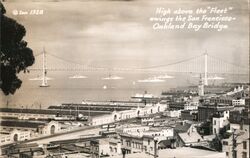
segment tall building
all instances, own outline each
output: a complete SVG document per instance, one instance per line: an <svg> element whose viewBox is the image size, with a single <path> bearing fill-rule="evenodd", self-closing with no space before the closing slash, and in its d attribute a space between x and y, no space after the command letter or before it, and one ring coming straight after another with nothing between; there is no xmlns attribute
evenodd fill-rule
<svg viewBox="0 0 250 158"><path fill-rule="evenodd" d="M204 96L204 83L203 83L201 75L200 74L200 78L198 88L198 95L200 96Z"/></svg>
<svg viewBox="0 0 250 158"><path fill-rule="evenodd" d="M223 112L229 111L233 109L233 106L229 106L228 104L210 103L204 103L198 107L198 121L202 121L201 122L208 120L211 120L213 115L219 112L225 113Z"/></svg>

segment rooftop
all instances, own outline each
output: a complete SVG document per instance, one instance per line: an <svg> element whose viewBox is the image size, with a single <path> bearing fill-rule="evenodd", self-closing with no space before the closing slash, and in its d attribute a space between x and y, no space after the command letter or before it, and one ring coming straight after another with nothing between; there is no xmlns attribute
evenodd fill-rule
<svg viewBox="0 0 250 158"><path fill-rule="evenodd" d="M203 140L201 136L196 132L194 132L190 134L186 133L179 133L180 138L184 141L183 142L187 143L185 144L191 143L198 142Z"/></svg>
<svg viewBox="0 0 250 158"><path fill-rule="evenodd" d="M187 132L190 127L191 127L191 124L187 123L182 123L184 124L178 123L180 124L176 124L176 126L174 128L175 131L179 133L183 133Z"/></svg>
<svg viewBox="0 0 250 158"><path fill-rule="evenodd" d="M38 126L43 125L47 124L44 122L34 122L22 121L18 120L20 121L14 120L3 120L0 122L0 126L15 127L31 128L38 128Z"/></svg>
<svg viewBox="0 0 250 158"><path fill-rule="evenodd" d="M180 158L225 158L225 153L221 152L217 152L205 150L192 148L184 147L180 148L174 149L169 149L159 150L159 157L157 158L175 158L173 157ZM134 154L130 154L126 155L126 158L151 158L154 156L144 153L136 153ZM122 158L122 155L117 155L119 156L114 156L111 158Z"/></svg>

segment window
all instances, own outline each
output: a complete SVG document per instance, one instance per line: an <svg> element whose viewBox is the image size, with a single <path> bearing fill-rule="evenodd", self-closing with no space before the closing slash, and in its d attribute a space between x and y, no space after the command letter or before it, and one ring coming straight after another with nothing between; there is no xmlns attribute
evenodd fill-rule
<svg viewBox="0 0 250 158"><path fill-rule="evenodd" d="M229 152L226 152L226 156L229 156Z"/></svg>
<svg viewBox="0 0 250 158"><path fill-rule="evenodd" d="M131 142L129 141L127 141L127 146L130 147L131 147Z"/></svg>
<svg viewBox="0 0 250 158"><path fill-rule="evenodd" d="M216 133L216 128L214 128L214 132L216 135L217 131Z"/></svg>
<svg viewBox="0 0 250 158"><path fill-rule="evenodd" d="M247 142L245 141L243 141L243 149L247 149Z"/></svg>
<svg viewBox="0 0 250 158"><path fill-rule="evenodd" d="M216 120L214 120L214 125L216 125Z"/></svg>
<svg viewBox="0 0 250 158"><path fill-rule="evenodd" d="M247 158L247 152L242 152L242 158Z"/></svg>
<svg viewBox="0 0 250 158"><path fill-rule="evenodd" d="M223 145L228 145L228 142L227 141L223 141Z"/></svg>
<svg viewBox="0 0 250 158"><path fill-rule="evenodd" d="M148 145L150 145L150 140L148 138Z"/></svg>

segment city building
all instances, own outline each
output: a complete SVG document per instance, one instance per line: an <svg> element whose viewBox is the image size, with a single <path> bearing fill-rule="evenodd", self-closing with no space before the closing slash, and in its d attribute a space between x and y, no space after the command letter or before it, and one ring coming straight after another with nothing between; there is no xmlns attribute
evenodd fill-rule
<svg viewBox="0 0 250 158"><path fill-rule="evenodd" d="M172 138L174 135L174 131L172 127L159 127L155 128L151 128L148 130L143 132L143 135L146 136L153 136L159 140L164 140L168 138Z"/></svg>
<svg viewBox="0 0 250 158"><path fill-rule="evenodd" d="M63 130L62 128L62 124L61 123L56 121L44 122L38 122L24 121L18 120L20 121L10 120L2 120L0 123L1 131L5 132L7 131L11 131L15 130L20 131L25 131L30 133L30 136L25 138L25 139L29 139L35 137L54 134L59 132ZM18 135L20 134L24 134L22 132L18 132L16 137L19 138L21 138L22 137ZM16 140L19 141L19 139ZM22 138L21 140L23 140Z"/></svg>
<svg viewBox="0 0 250 158"><path fill-rule="evenodd" d="M143 138L141 136L137 136L124 133L121 133L120 135L121 143L121 147L124 151L125 149L125 153L128 154L140 152L144 151L143 150Z"/></svg>
<svg viewBox="0 0 250 158"><path fill-rule="evenodd" d="M181 117L181 111L183 110L171 110L164 112L164 115L168 117L179 118Z"/></svg>
<svg viewBox="0 0 250 158"><path fill-rule="evenodd" d="M143 125L147 125L151 123L154 123L154 117L152 116L143 116L141 117L140 118L142 126Z"/></svg>
<svg viewBox="0 0 250 158"><path fill-rule="evenodd" d="M226 152L226 157L229 158L240 157L245 158L249 158L249 115L249 111L250 110L246 109L242 111L231 111L229 116L230 128L229 133L230 131L231 135L228 139L224 139L222 142L223 146L223 151Z"/></svg>
<svg viewBox="0 0 250 158"><path fill-rule="evenodd" d="M204 84L201 76L200 74L200 78L198 88L198 95L200 96L204 96L205 92L204 91Z"/></svg>
<svg viewBox="0 0 250 158"><path fill-rule="evenodd" d="M244 106L245 104L245 99L243 98L239 99L233 99L232 101L232 105L235 106Z"/></svg>
<svg viewBox="0 0 250 158"><path fill-rule="evenodd" d="M249 158L249 124L245 124L239 129L234 129L230 132L232 132L232 135L227 139L222 140L223 148L223 152L227 153L225 154L226 158L237 158L235 157L244 158Z"/></svg>
<svg viewBox="0 0 250 158"><path fill-rule="evenodd" d="M15 130L7 131L5 129L4 133L3 131L0 132L1 136L1 145L8 144L19 141L23 141L28 140L30 139L31 135L30 131L21 130L13 129Z"/></svg>
<svg viewBox="0 0 250 158"><path fill-rule="evenodd" d="M195 126L194 125L194 124L187 123L185 122L180 123L182 124L177 124L174 128L175 133L176 145L177 147L190 146L205 146L207 145L207 141L205 141L197 131Z"/></svg>
<svg viewBox="0 0 250 158"><path fill-rule="evenodd" d="M109 149L110 152L109 153L110 156L117 155L121 155L122 154L121 145L121 140L116 138L110 138L108 139L110 151Z"/></svg>
<svg viewBox="0 0 250 158"><path fill-rule="evenodd" d="M198 110L184 110L182 111L181 112L181 119L184 120L194 121L198 121Z"/></svg>
<svg viewBox="0 0 250 158"><path fill-rule="evenodd" d="M234 107L233 106L229 106L228 104L210 103L204 103L198 107L198 121L204 122L205 121L212 119L212 116L218 112L228 111L233 110Z"/></svg>
<svg viewBox="0 0 250 158"><path fill-rule="evenodd" d="M232 103L232 102L234 98L229 96L214 96L209 98L210 103L226 104L230 105L231 107Z"/></svg>
<svg viewBox="0 0 250 158"><path fill-rule="evenodd" d="M124 125L116 129L117 132L120 133L125 133L136 136L143 136L144 132L149 130L151 128L148 126L142 125L130 124L128 125Z"/></svg>
<svg viewBox="0 0 250 158"><path fill-rule="evenodd" d="M229 118L229 111L225 111L223 112L217 112L217 113L213 115L212 122L212 130L213 128L212 133L215 134L219 134L221 129L230 123L229 122L228 120Z"/></svg>
<svg viewBox="0 0 250 158"><path fill-rule="evenodd" d="M149 114L154 114L158 113L163 112L166 110L167 105L163 104L147 104L144 108L139 107L135 109L120 111L115 111L111 114L104 115L92 117L92 119L90 124L93 125L101 125L118 121L128 119L144 116L151 115Z"/></svg>

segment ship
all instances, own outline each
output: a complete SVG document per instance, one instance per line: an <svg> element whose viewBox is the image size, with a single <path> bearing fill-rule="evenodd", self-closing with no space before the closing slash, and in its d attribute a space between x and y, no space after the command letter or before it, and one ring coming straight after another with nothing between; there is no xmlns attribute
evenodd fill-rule
<svg viewBox="0 0 250 158"><path fill-rule="evenodd" d="M102 78L102 80L120 80L124 78L122 77L121 77L113 75L110 75L107 77Z"/></svg>
<svg viewBox="0 0 250 158"><path fill-rule="evenodd" d="M141 83L152 83L165 82L165 80L155 77L146 79L140 80L136 81L138 82Z"/></svg>
<svg viewBox="0 0 250 158"><path fill-rule="evenodd" d="M73 75L75 76L70 76L69 79L83 79L88 77L81 75Z"/></svg>
<svg viewBox="0 0 250 158"><path fill-rule="evenodd" d="M175 77L173 76L172 76L165 74L167 75L161 75L156 77L156 78L161 79L171 79Z"/></svg>

